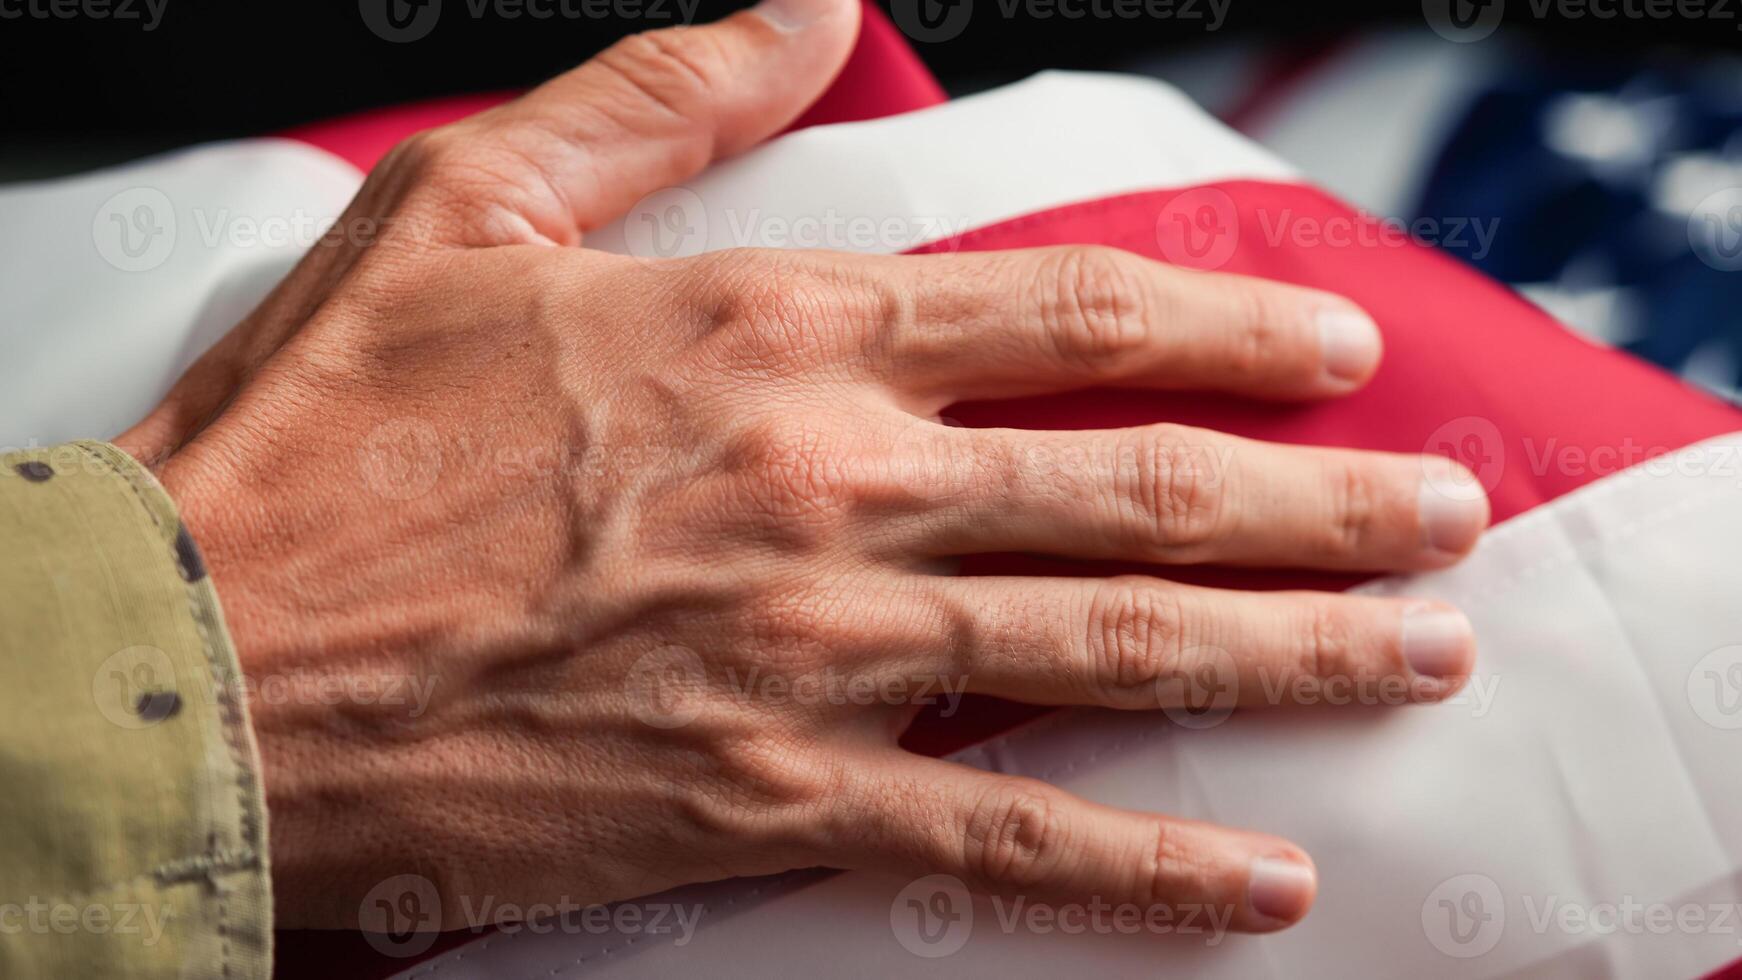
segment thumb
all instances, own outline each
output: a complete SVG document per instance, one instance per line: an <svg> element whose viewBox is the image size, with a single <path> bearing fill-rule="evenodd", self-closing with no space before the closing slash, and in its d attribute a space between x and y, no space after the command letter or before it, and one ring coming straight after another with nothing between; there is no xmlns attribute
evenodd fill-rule
<svg viewBox="0 0 1742 980"><path fill-rule="evenodd" d="M622 214L644 195L691 177L716 159L740 152L781 130L822 93L842 67L858 35L860 0L764 0L758 6L708 26L669 29L628 37L592 60L504 106L422 135L440 139L446 149L436 152L468 176L459 183L471 213L505 209L552 243L577 244L582 234ZM152 413L116 441L153 466L191 439L321 302L357 256L357 249L314 249L264 304L194 365ZM390 163L380 166L346 215L380 216L371 186L390 198L404 187ZM492 234L462 229L449 244L504 244ZM525 166L504 171L496 166L505 152ZM431 236L446 241L449 230Z"/></svg>
<svg viewBox="0 0 1742 980"><path fill-rule="evenodd" d="M758 5L710 25L651 31L624 39L590 61L478 119L489 139L501 139L532 162L554 192L546 213L523 215L551 240L566 243L620 215L647 193L687 180L713 161L741 152L782 130L820 95L839 72L856 40L860 14L859 0L763 0Z"/></svg>

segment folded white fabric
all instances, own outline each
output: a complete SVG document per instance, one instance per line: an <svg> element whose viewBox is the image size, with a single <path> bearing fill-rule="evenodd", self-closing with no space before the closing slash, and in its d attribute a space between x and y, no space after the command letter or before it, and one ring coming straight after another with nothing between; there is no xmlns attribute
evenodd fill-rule
<svg viewBox="0 0 1742 980"><path fill-rule="evenodd" d="M253 308L341 213L363 178L352 165L313 147L287 140L259 139L209 145L73 178L0 187L0 448L50 445L76 438L112 438L146 415L191 362Z"/></svg>

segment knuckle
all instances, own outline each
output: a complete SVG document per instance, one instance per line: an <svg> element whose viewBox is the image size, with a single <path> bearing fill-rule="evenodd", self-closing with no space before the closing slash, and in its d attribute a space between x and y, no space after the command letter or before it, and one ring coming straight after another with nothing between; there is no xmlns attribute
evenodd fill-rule
<svg viewBox="0 0 1742 980"><path fill-rule="evenodd" d="M748 471L748 502L755 515L763 519L767 527L789 539L789 543L802 550L820 549L848 517L855 504L853 465L846 455L834 451L821 430L797 423L765 427L748 438L745 467Z"/></svg>
<svg viewBox="0 0 1742 980"><path fill-rule="evenodd" d="M758 281L761 260L769 257L764 250L746 247L733 247L703 253L679 261L687 269L688 277L703 288L721 292L730 292L739 287Z"/></svg>
<svg viewBox="0 0 1742 980"><path fill-rule="evenodd" d="M1351 618L1333 602L1314 602L1308 613L1308 628L1299 632L1302 642L1296 657L1295 667L1303 676L1324 677L1354 677L1357 655L1357 631Z"/></svg>
<svg viewBox="0 0 1742 980"><path fill-rule="evenodd" d="M462 141L452 127L444 126L418 132L400 141L384 157L376 169L376 173L395 174L408 174L414 177L424 175L440 165L454 159L460 151Z"/></svg>
<svg viewBox="0 0 1742 980"><path fill-rule="evenodd" d="M830 449L820 430L800 425L790 425L765 436L759 450L760 481L771 494L782 499L791 498L803 501L824 501L842 494L848 487L842 459Z"/></svg>
<svg viewBox="0 0 1742 980"><path fill-rule="evenodd" d="M727 50L713 32L680 27L646 31L626 37L594 59L601 67L621 77L643 96L664 111L685 121L692 121L708 102L720 79L728 75L730 67Z"/></svg>
<svg viewBox="0 0 1742 980"><path fill-rule="evenodd" d="M1286 333L1286 315L1282 301L1275 290L1264 284L1241 284L1233 290L1233 322L1224 335L1229 339L1224 368L1235 379L1259 379L1271 373L1272 367L1290 347Z"/></svg>
<svg viewBox="0 0 1742 980"><path fill-rule="evenodd" d="M1066 834L1061 816L1043 786L1025 780L1012 787L987 792L971 809L964 831L965 847L963 866L982 885L990 889L1031 887L1044 881L1060 862Z"/></svg>
<svg viewBox="0 0 1742 980"><path fill-rule="evenodd" d="M1337 465L1330 478L1331 518L1325 527L1329 538L1325 545L1334 557L1350 559L1362 554L1376 542L1380 518L1379 493L1374 474L1366 467L1353 463Z"/></svg>
<svg viewBox="0 0 1742 980"><path fill-rule="evenodd" d="M803 749L799 739L755 733L721 740L709 750L708 778L686 781L687 791L681 798L688 821L704 834L741 843L776 844L793 840L798 830L814 822L813 816L840 789L842 768Z"/></svg>
<svg viewBox="0 0 1742 980"><path fill-rule="evenodd" d="M837 347L852 325L878 318L887 304L879 291L812 267L795 257L759 249L734 249L695 259L694 273L704 284L703 333L719 343L722 356L751 369L764 372L789 373L796 366L812 366Z"/></svg>
<svg viewBox="0 0 1742 980"><path fill-rule="evenodd" d="M410 137L392 152L398 156L394 172L409 175L412 187L432 189L457 195L488 182L517 175L507 173L502 165L502 146L469 134L462 123L429 130Z"/></svg>
<svg viewBox="0 0 1742 980"><path fill-rule="evenodd" d="M1219 536L1227 510L1226 485L1211 468L1205 448L1193 444L1190 430L1169 426L1152 433L1138 442L1131 456L1135 465L1117 467L1130 485L1118 488L1118 498L1136 511L1135 525L1154 543L1173 551L1186 552L1207 546Z"/></svg>
<svg viewBox="0 0 1742 980"><path fill-rule="evenodd" d="M386 329L374 328L356 338L367 353L388 345L401 345L407 337L421 339L436 329L437 311L430 298L441 293L439 286L442 270L432 256L416 250L400 249L376 249L341 274L338 288L332 290L326 301L327 307L336 313L331 322L346 323L354 318L384 325ZM379 316L387 310L409 314L389 319Z"/></svg>
<svg viewBox="0 0 1742 980"><path fill-rule="evenodd" d="M1093 374L1107 374L1117 368L1125 358L1139 351L1149 341L1142 314L1141 291L1129 255L1105 246L1074 246L1056 250L1048 259L1051 267L1041 280L1053 283L1054 296L1042 307L1046 328L1065 360L1083 365Z"/></svg>
<svg viewBox="0 0 1742 980"><path fill-rule="evenodd" d="M371 175L363 196L375 201L393 215L383 237L420 243L464 228L474 234L479 245L524 239L525 222L518 212L534 192L527 177L541 174L530 158L515 148L507 130L489 130L464 121L414 134L396 146Z"/></svg>
<svg viewBox="0 0 1742 980"><path fill-rule="evenodd" d="M756 290L769 274L763 263L763 253L757 249L733 247L677 260L673 267L673 284L691 298L701 315L704 334L710 334L748 319L746 313L757 308L763 298Z"/></svg>
<svg viewBox="0 0 1742 980"><path fill-rule="evenodd" d="M757 809L809 804L825 795L827 786L822 776L827 770L817 765L797 746L796 740L762 737L751 738L728 754L727 773L748 802Z"/></svg>
<svg viewBox="0 0 1742 980"><path fill-rule="evenodd" d="M1115 579L1098 589L1091 600L1086 641L1089 662L1086 677L1097 695L1116 705L1139 700L1148 705L1156 701L1156 683L1178 672L1184 646L1184 610L1176 594L1135 578Z"/></svg>
<svg viewBox="0 0 1742 980"><path fill-rule="evenodd" d="M1205 861L1170 821L1158 818L1151 821L1152 844L1137 863L1134 893L1144 904L1176 903L1185 898L1180 892L1182 883L1199 879Z"/></svg>
<svg viewBox="0 0 1742 980"><path fill-rule="evenodd" d="M787 590L762 602L752 613L751 631L757 642L758 649L766 654L776 654L780 651L800 651L824 644L848 628L847 596L831 590L807 588Z"/></svg>

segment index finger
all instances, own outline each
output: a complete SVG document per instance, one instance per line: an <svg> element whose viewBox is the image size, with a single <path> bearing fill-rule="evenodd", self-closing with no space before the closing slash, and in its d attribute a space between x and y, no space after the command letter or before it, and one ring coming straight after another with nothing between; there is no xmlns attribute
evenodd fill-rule
<svg viewBox="0 0 1742 980"><path fill-rule="evenodd" d="M1350 300L1322 291L1244 276L1179 269L1114 248L1067 246L1002 252L891 258L885 274L912 298L878 349L890 386L943 405L959 400L1012 397L1099 385L1214 390L1272 399L1308 399L1344 395L1364 385L1378 367L1383 348L1375 321Z"/></svg>

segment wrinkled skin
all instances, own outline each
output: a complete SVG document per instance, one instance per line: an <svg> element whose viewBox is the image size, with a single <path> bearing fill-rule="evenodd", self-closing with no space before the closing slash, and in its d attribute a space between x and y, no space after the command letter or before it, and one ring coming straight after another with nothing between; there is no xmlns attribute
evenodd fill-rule
<svg viewBox="0 0 1742 980"><path fill-rule="evenodd" d="M1294 845L1266 834L1096 806L1044 785L912 756L895 745L920 702L966 690L1040 703L1168 708L1206 668L1226 672L1245 704L1298 677L1387 678L1420 702L1455 692L1474 661L1467 623L1452 610L1349 595L1228 593L1138 577L1096 580L951 576L954 558L988 552L1375 570L1441 567L1467 552L1487 521L1486 502L1437 495L1424 477L1455 478L1449 462L1414 457L1273 446L1167 425L1103 433L949 429L935 418L950 402L1098 385L1216 389L1267 398L1331 398L1358 388L1379 364L1378 332L1346 299L1294 287L1173 269L1104 248L897 258L743 250L652 262L574 247L641 197L774 134L824 88L852 45L857 10L849 0L793 0L710 26L637 36L513 104L407 141L376 169L336 230L121 443L153 465L206 553L249 681L324 682L347 697L255 699L251 713L264 759L278 923L288 926L353 926L372 885L405 872L434 881L448 927L480 901L612 901L694 881L816 865L962 877L971 887L1038 898L1226 906L1236 930L1275 930L1306 913L1316 884L1310 859Z"/></svg>

